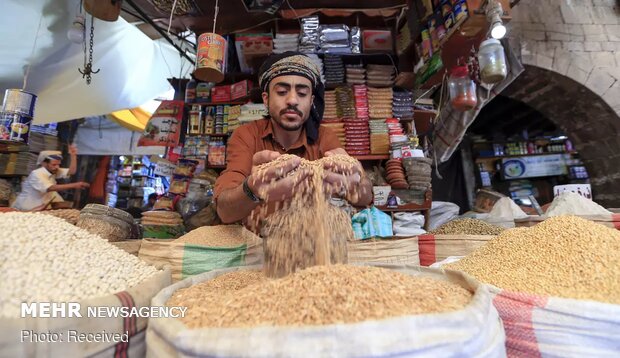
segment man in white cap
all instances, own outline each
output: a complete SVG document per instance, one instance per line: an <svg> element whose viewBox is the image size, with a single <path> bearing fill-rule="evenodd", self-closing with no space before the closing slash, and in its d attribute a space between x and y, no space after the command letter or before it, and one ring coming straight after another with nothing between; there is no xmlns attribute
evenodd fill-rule
<svg viewBox="0 0 620 358"><path fill-rule="evenodd" d="M37 165L41 166L32 172L22 184L22 190L13 205L14 208L25 211L40 210L44 209L50 202L60 202L64 199L57 193L60 191L89 188L89 184L85 182L79 182L64 184L57 184L57 179L67 178L76 173L77 167L77 147L73 145L69 146L70 162L69 168L60 168L62 157L61 151L42 151L37 160Z"/></svg>

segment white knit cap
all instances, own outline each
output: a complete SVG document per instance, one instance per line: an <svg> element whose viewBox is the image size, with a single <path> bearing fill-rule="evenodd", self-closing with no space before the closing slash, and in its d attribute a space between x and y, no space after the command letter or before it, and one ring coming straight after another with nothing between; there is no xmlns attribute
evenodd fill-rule
<svg viewBox="0 0 620 358"><path fill-rule="evenodd" d="M55 151L48 150L40 152L40 153L37 160L37 165L41 165L42 162L52 156L58 156L62 158L62 152L60 151Z"/></svg>

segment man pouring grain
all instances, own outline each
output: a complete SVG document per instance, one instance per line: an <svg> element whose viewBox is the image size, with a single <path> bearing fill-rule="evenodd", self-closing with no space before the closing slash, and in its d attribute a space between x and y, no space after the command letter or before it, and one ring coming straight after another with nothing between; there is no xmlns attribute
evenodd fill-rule
<svg viewBox="0 0 620 358"><path fill-rule="evenodd" d="M301 158L312 160L346 153L335 134L328 129L320 126L324 107L324 87L321 81L319 69L307 56L294 52L288 52L267 58L259 72L259 83L268 114L266 118L238 127L228 142L227 151L227 168L218 178L215 185L216 211L223 222L228 223L244 220L253 230L260 226L259 207L267 205L269 214L276 210L277 203L289 200L301 187L303 182L308 180L312 173L302 168L297 175L287 175L299 169ZM352 161L348 168L326 164L324 181L333 192L326 194L344 197L354 206L367 206L372 200L372 184L364 176L360 162ZM292 154L298 157L277 163L257 176L257 167L275 160L283 154Z"/></svg>
<svg viewBox="0 0 620 358"><path fill-rule="evenodd" d="M57 184L57 179L67 178L76 173L77 167L77 149L74 145L70 145L69 152L71 161L69 168L60 168L62 157L60 151L43 151L38 155L37 164L41 166L30 173L26 180L22 184L22 190L13 205L14 208L25 211L38 210L43 210L50 202L60 202L64 200L57 192L75 189L84 189L89 187L89 183L79 182L64 184Z"/></svg>

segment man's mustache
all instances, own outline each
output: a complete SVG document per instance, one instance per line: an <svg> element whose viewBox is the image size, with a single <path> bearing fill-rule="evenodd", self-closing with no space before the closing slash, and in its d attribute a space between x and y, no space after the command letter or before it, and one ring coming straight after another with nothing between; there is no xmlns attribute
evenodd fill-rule
<svg viewBox="0 0 620 358"><path fill-rule="evenodd" d="M299 115L301 117L303 117L303 113L300 111L295 107L292 107L290 106L285 109L283 109L280 113L280 115L284 115L286 112L290 112L292 111Z"/></svg>

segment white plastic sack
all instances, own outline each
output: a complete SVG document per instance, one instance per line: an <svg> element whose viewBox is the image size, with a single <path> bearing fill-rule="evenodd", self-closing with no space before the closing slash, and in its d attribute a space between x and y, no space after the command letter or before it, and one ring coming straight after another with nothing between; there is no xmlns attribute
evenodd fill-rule
<svg viewBox="0 0 620 358"><path fill-rule="evenodd" d="M151 318L147 332L147 357L331 357L505 357L504 333L497 312L493 307L488 289L471 278L455 271L443 272L415 266L395 265L376 265L413 275L422 275L455 282L475 292L471 303L462 310L451 312L408 316L350 324L298 327L224 328L189 329L178 319ZM164 305L175 291L216 277L224 273L239 270L239 268L231 268L207 273L184 280L162 290L152 301L153 306Z"/></svg>
<svg viewBox="0 0 620 358"><path fill-rule="evenodd" d="M460 211L460 207L453 203L449 202L433 201L432 203L430 217L429 229L433 230L448 222L453 220L458 216Z"/></svg>
<svg viewBox="0 0 620 358"><path fill-rule="evenodd" d="M618 357L620 353L620 305L616 305L589 301L531 295L530 294L509 292L489 285L491 291L495 295L493 302L502 319L506 333L506 349L509 357Z"/></svg>
<svg viewBox="0 0 620 358"><path fill-rule="evenodd" d="M145 335L148 319L143 317L124 318L119 316L103 318L89 318L87 314L88 307L134 307L139 309L148 306L154 296L171 283L170 269L165 269L148 278L139 284L124 291L114 294L81 300L80 317L52 318L31 317L23 318L0 318L0 357L98 357L143 357L146 351L145 343ZM79 342L69 341L69 330L75 331L79 334L99 334L103 332L110 334L127 334L128 342L93 341L89 342ZM52 334L57 333L62 334L62 341L54 342L49 341L39 342L28 338L22 340L23 331L32 331L39 334L48 333Z"/></svg>
<svg viewBox="0 0 620 358"><path fill-rule="evenodd" d="M393 230L395 236L416 236L421 235L427 232L421 228L424 225L425 219L423 215L416 213L403 212L399 212L394 214Z"/></svg>

